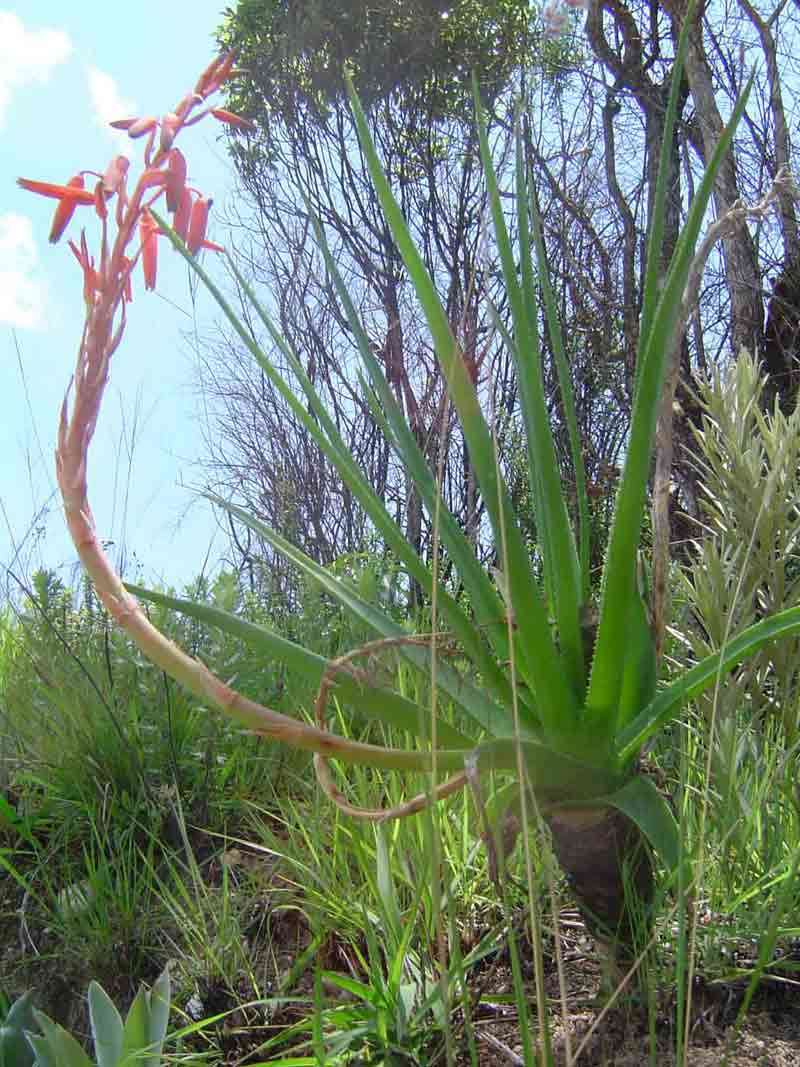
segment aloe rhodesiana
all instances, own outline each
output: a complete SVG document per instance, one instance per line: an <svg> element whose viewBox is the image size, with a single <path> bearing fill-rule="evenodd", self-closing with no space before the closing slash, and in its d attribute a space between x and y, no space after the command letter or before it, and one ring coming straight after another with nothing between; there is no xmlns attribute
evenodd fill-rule
<svg viewBox="0 0 800 1067"><path fill-rule="evenodd" d="M687 30L679 42L649 240L632 419L599 593L596 634L587 635L585 621L590 603L588 504L570 375L546 267L542 235L519 132L516 143L516 239L508 233L480 104L476 105L481 153L495 238L511 311L511 330L498 323L515 361L543 576L536 572L499 467L492 432L453 330L384 175L356 94L350 95L363 151L386 221L415 288L450 397L458 416L504 573L502 595L477 558L472 545L440 496L438 484L382 373L318 222L312 218L319 246L361 355L363 388L382 431L423 500L440 542L466 596L458 599L418 555L347 449L300 362L231 260L230 268L295 380L287 380L234 311L185 243L187 224L172 146L189 102L205 98L232 69L226 56L172 114L167 150L151 155L134 195L117 205L118 240L110 248L102 207L113 188L97 193L104 234L97 268L83 241L78 258L84 273L87 314L71 405L65 400L56 459L69 530L105 606L152 660L202 699L213 703L251 730L314 752L319 779L332 798L352 812L332 780L327 760L449 775L426 799L442 796L492 767L520 773L553 831L555 849L587 913L623 942L631 937L624 882L634 885L646 910L652 890L652 862L641 841L648 838L666 866L674 869L680 852L677 827L667 803L636 766L643 744L678 714L687 701L767 642L800 630L800 609L785 611L750 628L658 690L653 640L636 569L658 405L667 361L679 329L682 296L717 170L745 107L746 94L738 103L697 191L667 272L658 275L671 137ZM96 536L87 497L87 455L108 375L109 359L121 340L132 261L125 251L148 209L159 227L145 223L140 253L150 252L157 232L166 235L201 278L260 367L358 500L386 546L436 607L435 619L457 643L472 669L456 671L435 648L435 638L414 640L389 615L247 512L216 495L210 498L293 563L421 674L435 681L435 692L457 710L456 727L351 663L335 664L268 629L213 607L130 586L115 573ZM158 602L225 630L316 683L335 683L337 696L370 718L425 741L405 750L331 735L319 707L316 726L274 711L236 692L152 627L140 605L140 598ZM538 328L539 291L552 344L577 485L578 534L573 533L547 413ZM417 811L426 801L424 795L395 810L354 812L375 819ZM175 228L157 215L156 203L164 193Z"/></svg>

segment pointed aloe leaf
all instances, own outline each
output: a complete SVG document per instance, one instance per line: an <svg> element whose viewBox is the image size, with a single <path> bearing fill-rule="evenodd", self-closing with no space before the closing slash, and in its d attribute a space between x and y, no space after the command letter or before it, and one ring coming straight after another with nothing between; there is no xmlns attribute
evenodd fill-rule
<svg viewBox="0 0 800 1067"><path fill-rule="evenodd" d="M587 716L616 730L614 718L621 690L630 603L635 591L635 564L645 503L656 421L668 358L674 344L683 294L695 246L721 161L728 150L748 99L752 79L735 106L730 122L723 131L692 204L686 224L678 241L650 329L640 340L641 370L638 377L625 465L616 500L604 574L598 635L586 705ZM673 116L665 125L665 137L672 136Z"/></svg>
<svg viewBox="0 0 800 1067"><path fill-rule="evenodd" d="M143 1064L143 1054L150 1044L149 1033L149 1011L145 988L141 986L136 995L126 1017L123 1030L123 1045L120 1063L120 1067L133 1067L136 1063ZM149 1056L144 1059L145 1067L150 1067Z"/></svg>
<svg viewBox="0 0 800 1067"><path fill-rule="evenodd" d="M586 682L579 615L583 594L579 562L563 490L560 471L545 394L542 354L538 326L538 308L531 250L528 185L519 120L516 125L516 195L518 234L521 268L523 313L526 327L521 338L516 336L518 325L515 315L515 342L512 352L515 363L521 406L525 425L530 484L536 501L537 521L544 534L541 547L559 636L559 645L574 688L583 701ZM484 167L488 184L493 168L478 97L479 126L483 131L481 144ZM505 229L497 185L495 178L492 199L496 234L498 224ZM514 265L503 256L504 273Z"/></svg>
<svg viewBox="0 0 800 1067"><path fill-rule="evenodd" d="M388 545L430 599L434 595L431 571L413 547L359 468L296 355L282 337L247 281L229 256L231 270L271 336L273 342L283 354L306 396L313 415L308 412L262 350L251 344L251 350L264 371L337 470L348 488L363 507ZM480 630L440 583L436 590L438 610L481 673L485 683L505 703L511 703L510 686L485 644ZM458 525L451 516L443 521L439 511L440 529L447 548ZM504 621L496 612L492 618L495 629L504 630ZM470 550L472 568L467 570L473 578L475 568L480 571L479 564ZM369 351L365 335L358 340ZM423 460L424 472L430 480L430 474ZM418 468L412 474L421 475Z"/></svg>
<svg viewBox="0 0 800 1067"><path fill-rule="evenodd" d="M496 739L477 746L470 758L480 770L495 769L516 770L520 754L530 787L544 803L559 803L604 796L615 791L619 783L617 774L612 769L592 766L562 753L543 743L528 740Z"/></svg>
<svg viewBox="0 0 800 1067"><path fill-rule="evenodd" d="M606 798L608 803L624 813L635 823L659 855L670 871L676 870L679 862L680 852L680 841L678 824L666 800L659 792L652 780L642 774L631 779L617 791Z"/></svg>
<svg viewBox="0 0 800 1067"><path fill-rule="evenodd" d="M542 301L560 389L564 419L567 427L576 491L579 528L579 561L581 602L587 603L590 592L590 525L585 470L573 386L559 319L556 300L552 285L538 207L535 188L531 185L530 202L532 228L538 267L538 280L542 294Z"/></svg>
<svg viewBox="0 0 800 1067"><path fill-rule="evenodd" d="M125 587L139 599L166 607L241 639L268 660L277 659L289 669L301 675L311 685L318 687L330 661L263 626L211 605L150 590L127 582ZM370 687L356 680L346 672L339 672L336 681L335 694L352 704L364 715L416 736L425 732L420 725L430 712L392 690L380 686ZM471 742L467 737L446 723L438 723L437 732L441 744L452 747L470 746Z"/></svg>
<svg viewBox="0 0 800 1067"><path fill-rule="evenodd" d="M516 195L521 268L521 283L517 277L517 268L503 212L498 183L489 148L485 117L476 86L474 91L481 157L504 280L512 313L513 337L510 349L514 361L526 438L529 482L534 502L537 531L541 545L547 592L553 603L561 648L572 688L582 702L585 685L579 611L582 594L576 549L562 490L560 472L545 397L528 212L527 181L518 122L516 126Z"/></svg>
<svg viewBox="0 0 800 1067"><path fill-rule="evenodd" d="M383 637L398 639L397 653L425 675L429 673L430 653L426 648L403 641L411 635L386 614L357 595L346 582L341 581L268 526L239 507L210 492L207 497L265 540L302 571L311 577L350 612ZM455 704L459 706L483 729L492 734L512 735L514 731L513 719L508 708L497 704L486 694L466 680L444 662L437 662L437 683Z"/></svg>
<svg viewBox="0 0 800 1067"><path fill-rule="evenodd" d="M323 229L309 207L309 213L317 241L343 307L372 387L382 409L378 419L382 427L389 425L390 431L384 430L387 440L411 477L430 516L438 518L439 536L454 565L469 596L476 627L487 635L499 659L509 659L507 627L504 611L491 582L476 556L475 550L442 498L426 459L373 353L366 333L330 250ZM476 665L491 680L495 675L494 666L487 666L485 659L476 660ZM510 704L510 692L502 698Z"/></svg>
<svg viewBox="0 0 800 1067"><path fill-rule="evenodd" d="M166 1036L169 1020L171 993L169 972L166 968L158 978L147 996L147 1001L149 1013L148 1024L148 1033L150 1052L151 1067L160 1067L163 1046Z"/></svg>
<svg viewBox="0 0 800 1067"><path fill-rule="evenodd" d="M617 719L620 727L630 721L640 710L648 705L655 695L657 678L657 664L654 640L644 599L637 588L631 600L629 619L626 634L626 651Z"/></svg>
<svg viewBox="0 0 800 1067"><path fill-rule="evenodd" d="M363 153L382 209L426 317L436 353L450 396L457 411L497 546L502 550L521 638L519 671L533 690L545 732L554 737L572 734L577 721L577 695L565 672L556 648L523 537L514 517L513 505L496 461L492 436L481 409L476 390L433 283L412 238L383 171L370 135L366 119L349 80L347 87Z"/></svg>
<svg viewBox="0 0 800 1067"><path fill-rule="evenodd" d="M37 1063L44 1067L92 1067L91 1061L73 1036L61 1026L55 1023L42 1012L35 1010L34 1017L43 1034L39 1035L28 1034L28 1039L37 1054Z"/></svg>
<svg viewBox="0 0 800 1067"><path fill-rule="evenodd" d="M90 1017L97 1067L117 1067L121 1056L123 1040L123 1022L119 1012L111 999L103 988L95 981L91 981L88 991L88 998Z"/></svg>
<svg viewBox="0 0 800 1067"><path fill-rule="evenodd" d="M287 404L337 470L391 548L430 598L432 594L432 574L363 475L297 357L275 326L272 320L231 257L227 257L231 271L273 340L286 359L308 400L311 414L303 405L294 391L260 347L213 280L166 221L153 212L161 230L210 292L238 335ZM481 673L485 683L503 703L511 704L510 686L482 640L481 629L486 627L488 635L495 638L505 630L504 618L491 605L476 627L442 585L436 590L440 611ZM486 602L486 584L481 587L478 580L481 568L465 538L466 554L456 536L461 531L447 509L439 514L445 547L455 544L457 565L479 607ZM421 466L415 463L412 475L417 485L427 489L426 480L432 480L423 457ZM360 331L358 342L370 350L353 308L353 315ZM422 493L431 514L430 494ZM326 259L331 258L326 246L323 250ZM318 223L312 219L319 235ZM506 651L501 644L500 656Z"/></svg>
<svg viewBox="0 0 800 1067"><path fill-rule="evenodd" d="M10 1008L0 1027L0 1067L30 1067L34 1059L33 1051L25 1035L25 1030L32 1030L35 1025L32 1003L32 994L28 992L19 997Z"/></svg>
<svg viewBox="0 0 800 1067"><path fill-rule="evenodd" d="M663 690L618 736L616 745L622 767L636 757L646 741L674 717L690 699L714 685L727 672L756 653L765 645L779 638L800 634L800 608L796 607L776 614L748 627L718 651L706 657Z"/></svg>

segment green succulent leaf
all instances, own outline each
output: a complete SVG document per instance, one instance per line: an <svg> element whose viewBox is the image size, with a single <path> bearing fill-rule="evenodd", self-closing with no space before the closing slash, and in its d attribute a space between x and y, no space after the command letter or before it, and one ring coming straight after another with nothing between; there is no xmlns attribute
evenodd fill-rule
<svg viewBox="0 0 800 1067"><path fill-rule="evenodd" d="M629 620L627 631L627 644L617 719L620 725L627 723L644 707L648 705L655 695L657 678L657 665L655 647L647 606L638 589L631 598Z"/></svg>
<svg viewBox="0 0 800 1067"><path fill-rule="evenodd" d="M34 1029L35 1023L31 993L27 992L21 996L11 1005L0 1027L0 1067L29 1067L34 1061L33 1050L25 1035L25 1031Z"/></svg>
<svg viewBox="0 0 800 1067"><path fill-rule="evenodd" d="M110 997L96 981L91 981L88 991L88 999L91 1025L97 1062L97 1067L118 1067L122 1052L123 1038L123 1022L120 1014Z"/></svg>
<svg viewBox="0 0 800 1067"><path fill-rule="evenodd" d="M636 580L635 562L641 530L657 415L668 359L676 340L675 335L684 289L697 239L714 186L714 180L747 104L751 82L738 100L730 120L721 135L690 208L688 219L679 239L655 309L646 313L637 356L638 370L627 456L616 500L604 574L598 634L587 699L587 716L611 725L620 701L630 607ZM664 144L669 144L674 126L677 98L691 19L686 19L680 36L665 124ZM669 165L668 153L662 153L660 176ZM659 248L649 247L649 262L659 255ZM655 288L649 298L652 304L656 298ZM663 192L658 208L663 211Z"/></svg>
<svg viewBox="0 0 800 1067"><path fill-rule="evenodd" d="M134 1063L141 1067L151 1067L152 1061L150 1057L145 1054L150 1043L149 1030L149 1010L145 988L141 986L136 995L125 1020L123 1032L123 1043L120 1063L120 1067L134 1067Z"/></svg>
<svg viewBox="0 0 800 1067"><path fill-rule="evenodd" d="M678 824L667 801L659 792L652 780L643 775L636 775L618 790L606 798L608 803L624 813L637 825L670 871L676 870L679 862L680 850L680 840Z"/></svg>
<svg viewBox="0 0 800 1067"><path fill-rule="evenodd" d="M618 776L606 766L596 767L535 741L508 739L495 739L477 746L470 757L480 770L493 769L516 770L520 761L529 786L543 803L547 804L579 799L589 800L615 791L619 783Z"/></svg>
<svg viewBox="0 0 800 1067"><path fill-rule="evenodd" d="M475 98L481 156L506 289L511 307L514 331L510 348L519 385L521 409L526 429L529 481L534 500L538 536L541 543L547 590L554 607L563 657L574 690L582 700L585 682L578 616L582 595L578 561L561 484L560 474L545 396L529 224L527 179L519 121L516 125L516 190L521 282L517 279L517 267L504 217L497 178L494 170L480 97L476 90Z"/></svg>
<svg viewBox="0 0 800 1067"><path fill-rule="evenodd" d="M28 1038L37 1055L37 1067L92 1067L91 1062L75 1038L71 1034L40 1011L34 1009L34 1017L41 1031L41 1035L28 1034Z"/></svg>
<svg viewBox="0 0 800 1067"><path fill-rule="evenodd" d="M171 998L171 993L169 972L166 968L158 978L147 995L147 1000L149 1011L148 1034L149 1044L152 1051L150 1059L152 1067L160 1067L162 1050L168 1027Z"/></svg>
<svg viewBox="0 0 800 1067"><path fill-rule="evenodd" d="M800 633L800 608L795 606L750 626L726 644L724 648L706 657L683 674L655 697L619 734L616 745L622 766L633 760L647 741L674 717L690 699L714 685L726 672L753 655L771 641Z"/></svg>
<svg viewBox="0 0 800 1067"><path fill-rule="evenodd" d="M366 119L349 80L348 91L361 145L376 193L427 320L437 357L453 404L458 413L497 546L501 550L514 603L514 613L521 637L518 669L532 690L546 735L552 739L571 735L577 722L579 695L571 684L555 646L546 609L533 573L526 543L516 522L509 493L498 467L494 439L482 412L475 388L439 297L406 225L402 211L394 197L371 139Z"/></svg>

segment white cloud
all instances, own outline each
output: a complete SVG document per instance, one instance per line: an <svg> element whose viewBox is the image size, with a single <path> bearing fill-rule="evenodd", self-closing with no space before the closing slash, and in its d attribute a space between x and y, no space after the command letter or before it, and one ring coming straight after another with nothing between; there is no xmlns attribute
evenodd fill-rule
<svg viewBox="0 0 800 1067"><path fill-rule="evenodd" d="M0 127L3 126L12 102L14 92L30 84L46 84L53 69L65 61L72 52L72 43L67 33L61 30L48 28L28 29L16 14L7 10L0 10Z"/></svg>
<svg viewBox="0 0 800 1067"><path fill-rule="evenodd" d="M119 143L120 148L129 154L131 142L123 131L115 131L107 125L114 120L136 116L136 102L122 96L112 75L93 67L88 67L86 72L90 96L96 122Z"/></svg>
<svg viewBox="0 0 800 1067"><path fill-rule="evenodd" d="M43 281L37 276L38 256L32 222L28 216L12 213L0 214L0 323L14 327L33 329L43 327L44 321L45 287Z"/></svg>

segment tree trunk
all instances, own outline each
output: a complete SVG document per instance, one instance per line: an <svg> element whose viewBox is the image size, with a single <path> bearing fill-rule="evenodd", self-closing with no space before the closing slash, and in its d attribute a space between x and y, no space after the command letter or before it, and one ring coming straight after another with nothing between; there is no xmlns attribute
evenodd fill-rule
<svg viewBox="0 0 800 1067"><path fill-rule="evenodd" d="M651 854L640 830L626 815L614 808L563 809L546 816L556 857L567 876L586 924L593 936L606 943L617 963L631 962L641 949L652 921L652 904L654 892L654 875Z"/></svg>

